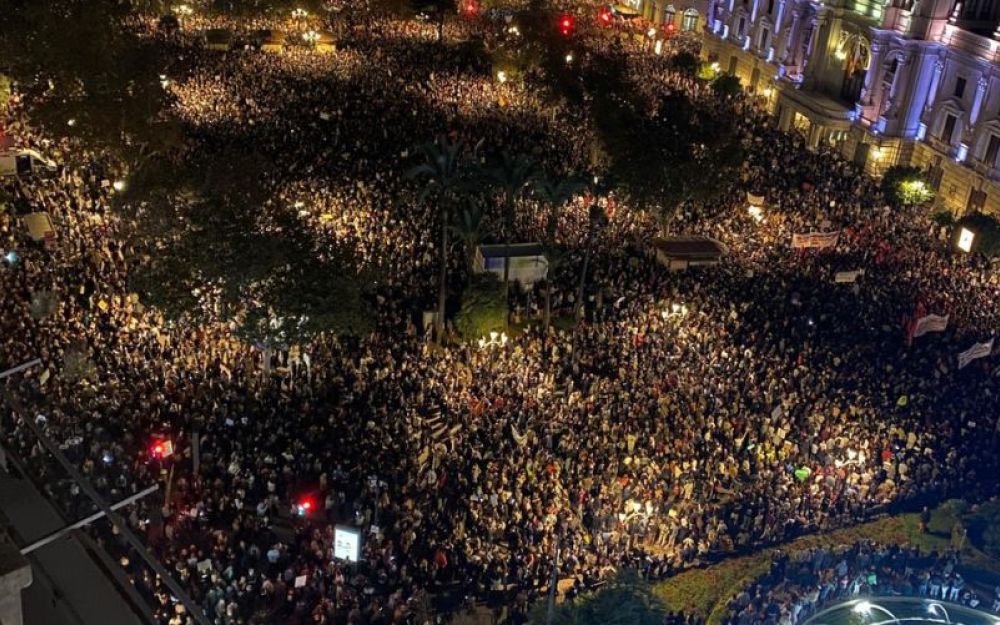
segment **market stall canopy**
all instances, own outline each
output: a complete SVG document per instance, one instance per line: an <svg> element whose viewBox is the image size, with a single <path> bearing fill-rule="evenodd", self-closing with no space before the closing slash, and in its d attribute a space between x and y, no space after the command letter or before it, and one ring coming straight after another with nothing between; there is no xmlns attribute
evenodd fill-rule
<svg viewBox="0 0 1000 625"><path fill-rule="evenodd" d="M273 29L262 29L255 32L255 41L262 50L271 51L279 51L283 50L287 40L286 34L282 31Z"/></svg>
<svg viewBox="0 0 1000 625"><path fill-rule="evenodd" d="M659 262L673 270L685 269L691 266L716 264L728 253L728 249L720 241L699 235L678 235L655 239L652 243L652 247Z"/></svg>
<svg viewBox="0 0 1000 625"><path fill-rule="evenodd" d="M205 31L206 48L213 50L225 51L230 49L232 45L234 37L232 31L225 29L209 29Z"/></svg>

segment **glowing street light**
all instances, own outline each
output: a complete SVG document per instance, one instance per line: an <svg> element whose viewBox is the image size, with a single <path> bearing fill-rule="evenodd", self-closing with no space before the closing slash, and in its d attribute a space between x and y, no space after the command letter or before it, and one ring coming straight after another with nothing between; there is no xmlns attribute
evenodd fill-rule
<svg viewBox="0 0 1000 625"><path fill-rule="evenodd" d="M70 127L75 127L75 126L77 122L75 118L71 118L67 120L67 125Z"/></svg>
<svg viewBox="0 0 1000 625"><path fill-rule="evenodd" d="M184 16L188 16L192 15L194 11L193 8L186 4L181 4L173 7L173 12L178 15Z"/></svg>
<svg viewBox="0 0 1000 625"><path fill-rule="evenodd" d="M297 8L291 11L291 16L296 19L304 19L308 16L308 12L301 8Z"/></svg>
<svg viewBox="0 0 1000 625"><path fill-rule="evenodd" d="M115 180L112 185L113 189L117 192L122 192L126 187L126 183L122 180Z"/></svg>
<svg viewBox="0 0 1000 625"><path fill-rule="evenodd" d="M315 44L320 37L319 33L314 30L310 30L302 34L303 39L310 44Z"/></svg>
<svg viewBox="0 0 1000 625"><path fill-rule="evenodd" d="M748 212L753 219L758 223L762 222L764 218L763 215L762 206L750 205L748 208Z"/></svg>
<svg viewBox="0 0 1000 625"><path fill-rule="evenodd" d="M480 349L485 349L493 347L504 347L509 340L508 336L505 333L494 331L489 332L489 340L485 337L479 339L478 342Z"/></svg>
<svg viewBox="0 0 1000 625"><path fill-rule="evenodd" d="M506 82L508 78L506 71L502 70L498 70L496 76L498 81L502 84Z"/></svg>
<svg viewBox="0 0 1000 625"><path fill-rule="evenodd" d="M567 64L571 64L573 62L574 58L573 54L572 53L568 53L565 57L565 61Z"/></svg>

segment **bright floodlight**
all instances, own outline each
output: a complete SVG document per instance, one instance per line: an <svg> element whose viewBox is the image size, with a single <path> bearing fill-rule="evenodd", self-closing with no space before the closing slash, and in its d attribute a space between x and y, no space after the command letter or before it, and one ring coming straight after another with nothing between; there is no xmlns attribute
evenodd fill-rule
<svg viewBox="0 0 1000 625"><path fill-rule="evenodd" d="M859 601L852 609L855 613L860 614L866 615L871 613L873 606L869 601Z"/></svg>
<svg viewBox="0 0 1000 625"><path fill-rule="evenodd" d="M120 180L116 180L112 185L114 190L118 192L120 192L124 190L126 185L124 181Z"/></svg>

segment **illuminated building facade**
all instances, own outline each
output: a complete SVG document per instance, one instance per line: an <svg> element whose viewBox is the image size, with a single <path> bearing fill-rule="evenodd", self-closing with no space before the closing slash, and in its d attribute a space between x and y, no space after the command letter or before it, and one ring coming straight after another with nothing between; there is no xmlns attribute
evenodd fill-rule
<svg viewBox="0 0 1000 625"><path fill-rule="evenodd" d="M875 175L896 164L911 164L926 170L943 206L958 213L976 209L1000 214L1000 69L1000 2L985 0L892 0L885 5L874 0L708 0L703 54L723 71L738 76L746 88L766 102L782 129L799 129L811 146L830 144Z"/></svg>

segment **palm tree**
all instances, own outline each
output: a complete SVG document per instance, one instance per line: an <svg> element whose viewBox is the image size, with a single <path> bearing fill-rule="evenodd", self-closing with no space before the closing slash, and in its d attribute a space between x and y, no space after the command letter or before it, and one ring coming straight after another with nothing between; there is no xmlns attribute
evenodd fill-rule
<svg viewBox="0 0 1000 625"><path fill-rule="evenodd" d="M504 272L503 277L505 302L508 307L507 319L509 319L509 285L510 245L513 234L515 206L517 200L521 197L528 186L536 178L536 165L524 155L513 156L505 152L501 156L500 160L483 172L488 182L500 190L503 202L503 215L501 221L502 236L504 244Z"/></svg>
<svg viewBox="0 0 1000 625"><path fill-rule="evenodd" d="M480 203L476 201L469 201L461 212L456 215L456 223L451 226L452 233L463 242L465 249L469 266L473 263L476 250L483 237L485 228L485 213Z"/></svg>
<svg viewBox="0 0 1000 625"><path fill-rule="evenodd" d="M587 274L595 240L598 234L608 224L608 218L603 208L599 206L596 199L589 209L587 234L584 244L584 260L580 278L577 301L577 322L581 321L585 315L584 296Z"/></svg>
<svg viewBox="0 0 1000 625"><path fill-rule="evenodd" d="M449 215L455 201L455 195L462 185L463 179L463 163L464 144L461 140L453 142L443 135L436 138L434 142L422 144L416 148L423 161L408 170L404 176L408 179L425 179L425 185L417 198L422 202L432 195L436 196L439 206L441 226L440 264L439 287L437 313L435 321L435 335L440 343L444 338L444 325L447 290Z"/></svg>
<svg viewBox="0 0 1000 625"><path fill-rule="evenodd" d="M559 215L562 209L584 186L582 181L573 178L553 180L545 175L536 180L533 189L535 196L548 206L544 246L545 254L548 264L546 280L545 301L543 328L547 331L551 321L551 302L553 273L567 258L566 252L556 244L556 233Z"/></svg>
<svg viewBox="0 0 1000 625"><path fill-rule="evenodd" d="M609 187L608 185L598 185L595 178L595 184L590 188L595 197L589 209L587 234L584 243L584 259L576 301L576 318L577 326L574 330L572 355L574 364L578 361L579 355L578 341L579 333L579 325L585 317L585 303L584 298L587 275L593 248L598 234L608 223L608 216L598 202L598 197L606 192Z"/></svg>

